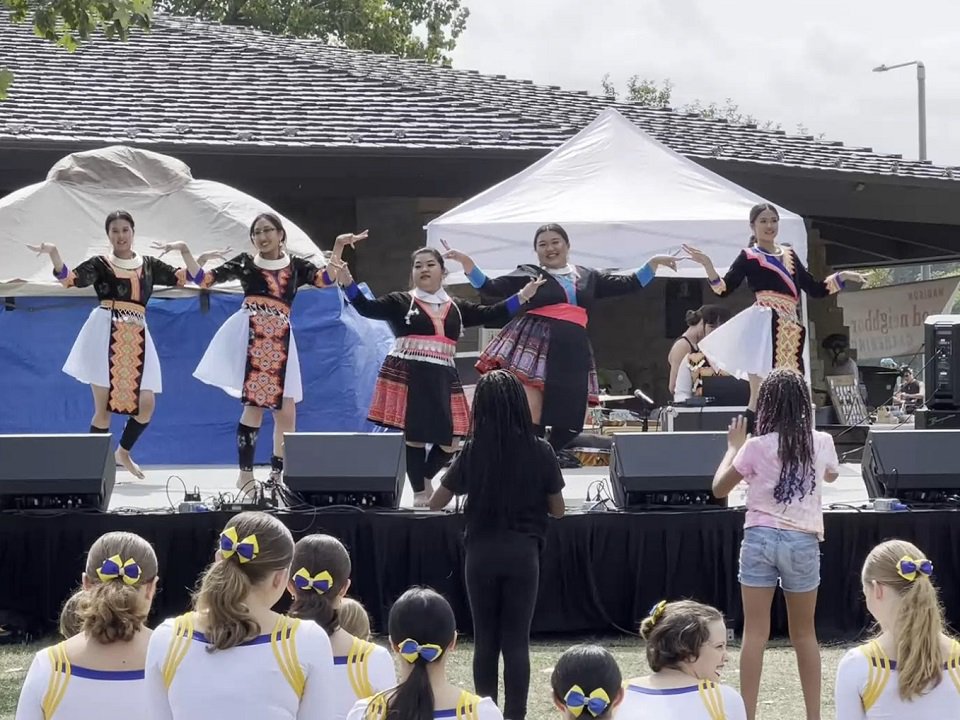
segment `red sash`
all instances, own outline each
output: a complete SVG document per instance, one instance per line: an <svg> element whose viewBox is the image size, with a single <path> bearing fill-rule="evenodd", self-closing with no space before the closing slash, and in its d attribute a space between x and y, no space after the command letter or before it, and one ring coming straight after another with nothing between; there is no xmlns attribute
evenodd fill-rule
<svg viewBox="0 0 960 720"><path fill-rule="evenodd" d="M584 308L574 305L566 303L557 303L530 310L528 314L532 314L572 323L587 328L588 316Z"/></svg>

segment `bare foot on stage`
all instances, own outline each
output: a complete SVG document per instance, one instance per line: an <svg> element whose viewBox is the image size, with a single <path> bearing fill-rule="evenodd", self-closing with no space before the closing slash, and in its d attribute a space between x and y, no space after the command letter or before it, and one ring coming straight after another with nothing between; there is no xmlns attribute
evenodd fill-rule
<svg viewBox="0 0 960 720"><path fill-rule="evenodd" d="M257 482L252 471L241 470L238 478L236 484L238 491L238 501L251 501L255 499L257 488Z"/></svg>
<svg viewBox="0 0 960 720"><path fill-rule="evenodd" d="M117 463L121 465L138 479L144 479L145 475L137 464L132 459L129 452L125 448L118 447L115 453L115 459Z"/></svg>
<svg viewBox="0 0 960 720"><path fill-rule="evenodd" d="M414 492L414 500L413 504L414 508L423 508L428 507L430 498L433 493L429 490L424 490L423 492Z"/></svg>

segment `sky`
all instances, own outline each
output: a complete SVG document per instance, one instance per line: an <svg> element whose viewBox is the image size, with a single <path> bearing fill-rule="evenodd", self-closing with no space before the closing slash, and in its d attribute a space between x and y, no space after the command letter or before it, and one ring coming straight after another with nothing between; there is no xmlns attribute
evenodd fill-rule
<svg viewBox="0 0 960 720"><path fill-rule="evenodd" d="M465 0L471 16L452 56L454 67L599 93L606 72L620 89L634 73L658 82L668 78L674 84L672 107L696 101L724 103L730 97L747 115L780 123L786 132L795 133L798 123L827 139L916 159L918 155L917 71L914 66L876 74L871 68L916 60L926 63L927 157L937 165L960 165L960 3L950 0L807 0L803 3L768 0Z"/></svg>

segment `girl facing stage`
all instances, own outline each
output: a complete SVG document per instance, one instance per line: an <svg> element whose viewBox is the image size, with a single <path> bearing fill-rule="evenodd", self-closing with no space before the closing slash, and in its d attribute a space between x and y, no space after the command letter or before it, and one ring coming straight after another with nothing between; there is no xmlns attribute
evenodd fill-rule
<svg viewBox="0 0 960 720"><path fill-rule="evenodd" d="M576 645L566 650L557 661L551 676L551 684L554 706L562 712L565 720L587 720L591 718L606 720L613 717L624 696L621 671L614 657L603 647L596 645Z"/></svg>
<svg viewBox="0 0 960 720"><path fill-rule="evenodd" d="M343 627L341 620L343 599L350 586L351 562L346 548L335 538L328 535L314 534L303 538L295 544L292 568L296 568L288 587L293 600L289 616L315 622L325 630L330 639L334 658L334 689L328 703L327 720L344 720L357 701L394 687L396 683L396 673L393 661L388 650L363 638L356 637Z"/></svg>
<svg viewBox="0 0 960 720"><path fill-rule="evenodd" d="M839 292L849 281L863 283L866 279L857 272L845 271L832 274L823 281L813 278L792 247L777 245L779 213L775 206L764 203L753 207L748 215L752 235L749 246L741 251L724 277L720 278L710 258L695 248L683 245L690 259L704 267L713 292L721 297L729 296L746 280L755 297L754 305L736 315L732 320L700 342L700 348L713 368L751 382L748 420L752 423L760 381L776 367L793 370L803 375L806 328L799 315L801 291L814 298L821 298Z"/></svg>
<svg viewBox="0 0 960 720"><path fill-rule="evenodd" d="M863 591L868 610L879 626L880 634L867 644L850 650L841 661L836 674L835 703L837 720L879 720L893 718L960 718L960 642L944 633L943 612L933 580L933 565L916 546L903 540L893 539L880 544L869 553L862 570Z"/></svg>
<svg viewBox="0 0 960 720"><path fill-rule="evenodd" d="M154 257L140 255L133 250L135 227L132 215L119 209L107 216L104 226L112 248L111 255L90 258L71 270L64 263L56 246L49 243L28 247L38 253L50 255L55 275L65 288L93 286L100 304L90 314L79 334L63 367L64 372L91 387L95 408L90 428L91 433L109 433L111 414L128 415L115 459L140 480L145 476L131 456L131 450L150 422L155 406L155 395L162 391L161 369L155 346L146 323L146 307L155 286L183 286L188 280L196 281L203 273L185 243L153 244L154 249L180 251L186 268L176 269Z"/></svg>
<svg viewBox="0 0 960 720"><path fill-rule="evenodd" d="M296 423L296 404L303 399L299 359L290 321L291 306L300 286L328 287L336 282L326 271L305 259L291 255L285 250L286 234L280 218L270 212L256 216L250 227L250 239L257 254L242 253L204 275L198 284L204 289L226 281L239 280L244 293L243 306L225 322L214 336L194 373L195 377L241 400L244 406L237 429L239 464L238 489L250 495L254 485L253 466L258 435L265 409L272 411L274 420L273 453L271 460L271 479L278 480L283 470L283 433L294 432ZM338 236L331 262L336 264L344 246L366 236L366 232L359 235Z"/></svg>
<svg viewBox="0 0 960 720"><path fill-rule="evenodd" d="M504 322L534 298L544 279L527 278L507 300L488 306L450 297L442 287L445 268L443 257L433 248L421 248L412 254L412 290L404 292L393 292L371 301L362 293L345 266L341 267L339 279L351 304L363 316L388 322L397 339L380 369L368 417L374 423L403 431L406 443L406 471L414 491L414 507L426 507L433 489L426 485L449 460L458 443L469 432L469 409L454 362L457 341L464 328L494 322ZM433 445L429 455L424 451L427 444Z"/></svg>
<svg viewBox="0 0 960 720"><path fill-rule="evenodd" d="M140 536L126 532L110 532L97 539L88 552L85 571L82 577L83 589L77 593L72 621L78 630L67 639L36 654L22 687L15 720L50 720L54 718L80 718L94 715L102 720L119 720L130 717L132 708L141 713L146 706L144 669L151 632L145 625L157 587L158 563L153 548Z"/></svg>
<svg viewBox="0 0 960 720"><path fill-rule="evenodd" d="M502 298L517 292L533 278L544 278L546 283L522 314L512 320L484 350L477 364L478 370L483 373L499 368L508 370L521 380L527 395L533 420L541 435L546 427L551 427L549 442L557 454L583 429L588 404L599 404L599 385L587 331L588 313L596 300L637 291L652 281L658 267L676 268L676 258L656 255L632 275L618 275L569 264L570 240L565 230L558 224L548 224L537 229L532 243L540 264L520 265L515 272L496 278L488 278L469 256L456 250L450 250L443 256L461 264L471 284L483 297Z"/></svg>

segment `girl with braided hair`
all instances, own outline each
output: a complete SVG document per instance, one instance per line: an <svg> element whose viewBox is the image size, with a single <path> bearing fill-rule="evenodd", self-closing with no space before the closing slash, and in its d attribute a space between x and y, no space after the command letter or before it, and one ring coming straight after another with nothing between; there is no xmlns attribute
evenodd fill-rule
<svg viewBox="0 0 960 720"><path fill-rule="evenodd" d="M867 644L851 649L838 666L835 688L836 720L879 720L883 718L960 718L960 642L945 633L943 612L933 580L934 565L921 550L907 541L895 539L878 544L867 556L862 572L863 590L867 608L879 626L880 634Z"/></svg>
<svg viewBox="0 0 960 720"><path fill-rule="evenodd" d="M728 433L728 449L713 480L713 493L718 498L726 497L741 481L747 482L745 530L741 547L739 579L743 598L744 620L740 686L750 720L755 718L764 649L770 633L770 609L778 581L787 602L790 639L795 649L808 720L820 719L821 671L819 647L813 622L820 578L819 542L823 540L822 483L835 481L839 474L839 462L831 435L813 429L813 408L805 379L795 371L780 369L772 371L759 387L756 437L747 437L746 418L740 417L732 421Z"/></svg>

